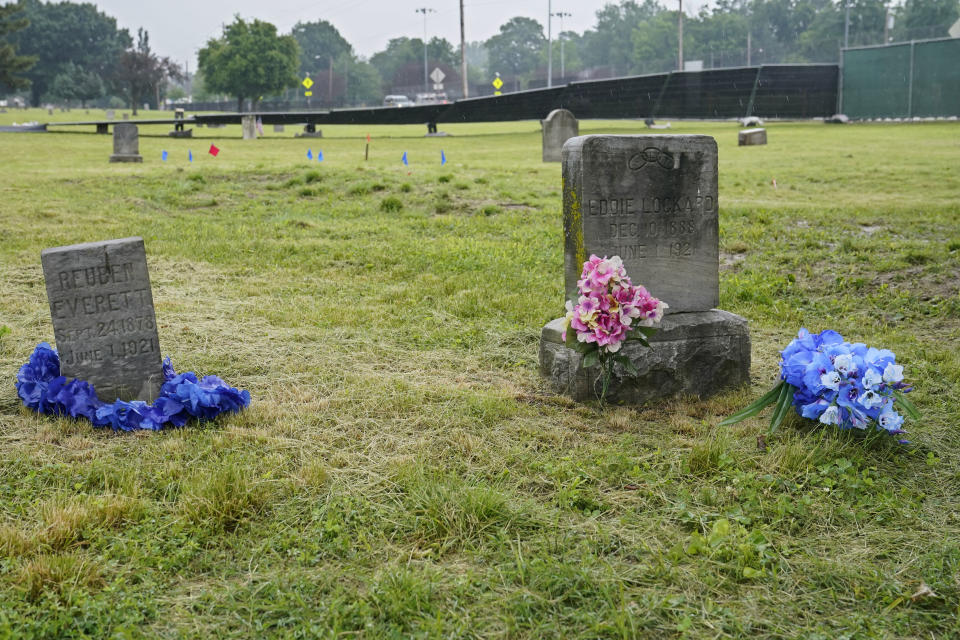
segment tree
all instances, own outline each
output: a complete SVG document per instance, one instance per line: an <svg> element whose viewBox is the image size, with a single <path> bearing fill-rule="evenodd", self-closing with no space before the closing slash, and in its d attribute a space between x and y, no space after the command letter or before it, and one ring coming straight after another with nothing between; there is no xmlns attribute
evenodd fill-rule
<svg viewBox="0 0 960 640"><path fill-rule="evenodd" d="M199 51L198 64L208 90L235 96L238 102L238 110L243 111L244 98L250 98L257 102L264 95L274 95L298 84L299 45L292 35L279 36L273 24L255 19L248 23L237 15L232 24L225 26L222 38L213 38Z"/></svg>
<svg viewBox="0 0 960 640"><path fill-rule="evenodd" d="M28 78L18 75L30 69L36 61L35 57L18 55L16 45L5 41L7 36L17 31L23 30L29 25L29 21L26 17L19 15L22 11L22 7L12 5L0 5L0 84L4 85L11 89L23 89L30 85Z"/></svg>
<svg viewBox="0 0 960 640"><path fill-rule="evenodd" d="M139 28L136 47L123 52L120 57L115 78L116 84L130 103L134 115L136 115L138 106L144 98L154 98L159 107L161 90L169 79L181 79L182 74L178 66L167 57L160 58L150 50L148 32Z"/></svg>
<svg viewBox="0 0 960 640"><path fill-rule="evenodd" d="M370 105L375 105L381 102L383 94L381 86L381 77L377 70L368 62L357 59L350 55L346 55L342 59L347 65L348 74L345 78L346 89L345 94L346 104L351 105L363 104Z"/></svg>
<svg viewBox="0 0 960 640"><path fill-rule="evenodd" d="M488 67L491 72L510 73L515 76L522 76L531 72L537 67L541 52L546 43L542 25L534 19L523 17L514 17L500 27L500 32L487 40L485 44L488 54Z"/></svg>
<svg viewBox="0 0 960 640"><path fill-rule="evenodd" d="M299 65L299 76L309 73L314 73L321 69L329 69L331 60L337 60L344 55L352 55L352 47L332 24L324 20L306 23L298 22L293 28L291 34L296 40L300 48Z"/></svg>
<svg viewBox="0 0 960 640"><path fill-rule="evenodd" d="M960 17L960 4L955 0L906 0L898 10L894 33L896 40L919 39L941 37L947 37L950 26Z"/></svg>
<svg viewBox="0 0 960 640"><path fill-rule="evenodd" d="M707 68L738 66L746 65L747 36L749 24L746 12L736 7L728 7L715 6L712 11L704 7L694 21L685 21L684 26L685 35L690 30L698 46L691 48L685 40L685 57L692 59L703 59Z"/></svg>
<svg viewBox="0 0 960 640"><path fill-rule="evenodd" d="M395 87L414 85L421 86L423 81L424 44L422 39L401 37L389 41L386 49L373 55L370 59L370 64L379 72L384 84L388 91ZM455 83L460 73L453 68L459 68L459 54L454 52L452 44L444 38L433 37L427 44L428 68L443 67L448 78L446 82Z"/></svg>
<svg viewBox="0 0 960 640"><path fill-rule="evenodd" d="M50 89L51 94L65 101L76 100L81 101L81 107L85 108L87 101L100 97L104 92L104 83L96 73L86 71L69 61L63 66L63 71L53 79Z"/></svg>
<svg viewBox="0 0 960 640"><path fill-rule="evenodd" d="M613 75L622 75L636 71L634 51L636 44L633 38L633 31L665 10L653 0L644 0L643 4L638 4L632 0L623 0L619 5L609 4L596 12L597 22L595 29L584 33L582 46L580 52L585 64L592 67L609 66Z"/></svg>
<svg viewBox="0 0 960 640"><path fill-rule="evenodd" d="M128 30L117 28L116 19L99 12L94 4L76 4L68 2L43 3L38 0L19 0L17 6L21 8L31 24L15 35L21 54L36 56L37 64L24 75L31 81L31 101L34 106L39 105L42 98L48 91L55 77L61 74L67 61L88 72L94 73L103 80L112 75L121 52L131 46L132 42Z"/></svg>

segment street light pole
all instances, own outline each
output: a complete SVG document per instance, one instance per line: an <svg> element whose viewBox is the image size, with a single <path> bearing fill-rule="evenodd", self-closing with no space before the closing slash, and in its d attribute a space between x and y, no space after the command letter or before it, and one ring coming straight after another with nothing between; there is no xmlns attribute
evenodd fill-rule
<svg viewBox="0 0 960 640"><path fill-rule="evenodd" d="M551 31L552 21L552 1L548 0L548 55L547 88L552 87L552 35Z"/></svg>
<svg viewBox="0 0 960 640"><path fill-rule="evenodd" d="M437 12L433 9L424 7L415 9L415 12L423 14L424 18L424 81L425 93L429 92L428 74L427 41L427 14Z"/></svg>
<svg viewBox="0 0 960 640"><path fill-rule="evenodd" d="M552 14L552 16L560 18L560 30L558 34L558 38L561 46L561 79L565 78L564 39L563 21L564 17L572 17L572 14L564 11L560 11Z"/></svg>
<svg viewBox="0 0 960 640"><path fill-rule="evenodd" d="M460 24L461 46L461 67L462 89L462 97L467 99L468 93L467 63L466 58L465 29L464 16L464 0L460 0Z"/></svg>
<svg viewBox="0 0 960 640"><path fill-rule="evenodd" d="M679 4L678 19L678 71L683 71L683 19L682 0L678 0Z"/></svg>
<svg viewBox="0 0 960 640"><path fill-rule="evenodd" d="M848 48L849 31L850 19L850 5L849 0L845 0L845 10L844 33L844 48Z"/></svg>

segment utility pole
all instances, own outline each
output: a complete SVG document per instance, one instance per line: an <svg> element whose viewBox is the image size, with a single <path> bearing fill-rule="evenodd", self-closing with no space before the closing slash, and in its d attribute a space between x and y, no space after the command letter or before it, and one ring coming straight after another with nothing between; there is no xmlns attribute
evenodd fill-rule
<svg viewBox="0 0 960 640"><path fill-rule="evenodd" d="M751 32L748 28L747 41L747 63L746 61L747 66L751 66L751 51L752 47L751 38Z"/></svg>
<svg viewBox="0 0 960 640"><path fill-rule="evenodd" d="M551 31L552 21L552 0L548 0L548 54L547 87L552 87L552 35Z"/></svg>
<svg viewBox="0 0 960 640"><path fill-rule="evenodd" d="M552 14L554 17L558 17L560 20L560 30L558 34L558 38L561 46L561 79L565 78L565 67L564 50L563 21L564 17L571 17L573 14L564 11L560 11Z"/></svg>
<svg viewBox="0 0 960 640"><path fill-rule="evenodd" d="M844 34L844 48L848 48L850 15L850 5L849 0L845 0L845 11Z"/></svg>
<svg viewBox="0 0 960 640"><path fill-rule="evenodd" d="M679 5L678 18L678 71L683 71L683 19L682 0L678 0Z"/></svg>
<svg viewBox="0 0 960 640"><path fill-rule="evenodd" d="M429 93L428 67L427 48L427 14L437 12L433 9L424 7L415 9L415 12L423 14L424 18L424 92Z"/></svg>
<svg viewBox="0 0 960 640"><path fill-rule="evenodd" d="M464 98L468 97L468 86L465 37L464 8L464 0L460 0L460 24L461 46L461 67L462 89L462 97Z"/></svg>

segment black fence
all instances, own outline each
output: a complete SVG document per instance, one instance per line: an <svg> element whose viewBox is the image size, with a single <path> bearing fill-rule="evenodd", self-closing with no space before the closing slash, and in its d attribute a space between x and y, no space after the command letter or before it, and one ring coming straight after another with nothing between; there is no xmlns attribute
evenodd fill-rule
<svg viewBox="0 0 960 640"><path fill-rule="evenodd" d="M677 72L570 83L562 86L458 100L449 104L406 107L380 107L319 111L304 111L292 114L314 124L409 124L455 122L484 122L543 119L554 108L567 108L579 119L640 118L726 119L756 116L767 118L803 118L828 117L835 112L837 99L838 65L814 65L769 65L688 72ZM256 109L265 124L279 120L282 103L263 103ZM193 111L212 110L208 104L182 105Z"/></svg>

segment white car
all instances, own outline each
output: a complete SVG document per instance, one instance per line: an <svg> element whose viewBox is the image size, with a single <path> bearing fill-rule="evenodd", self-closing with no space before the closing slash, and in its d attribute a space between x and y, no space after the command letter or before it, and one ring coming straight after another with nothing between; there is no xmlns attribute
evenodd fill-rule
<svg viewBox="0 0 960 640"><path fill-rule="evenodd" d="M409 106L414 106L414 103L405 95L387 95L384 99L384 106L404 107Z"/></svg>

